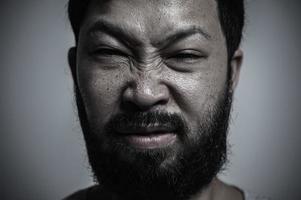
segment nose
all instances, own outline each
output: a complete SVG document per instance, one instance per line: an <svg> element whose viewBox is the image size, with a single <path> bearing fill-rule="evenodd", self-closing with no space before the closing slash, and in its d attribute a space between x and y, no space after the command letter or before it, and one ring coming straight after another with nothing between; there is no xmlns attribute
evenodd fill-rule
<svg viewBox="0 0 301 200"><path fill-rule="evenodd" d="M131 81L126 88L123 93L123 103L125 107L125 109L136 110L143 110L143 111L152 109L155 107L164 105L168 103L170 96L169 92L167 87L159 81L154 78L149 77L143 78L145 77L140 77L136 79Z"/></svg>

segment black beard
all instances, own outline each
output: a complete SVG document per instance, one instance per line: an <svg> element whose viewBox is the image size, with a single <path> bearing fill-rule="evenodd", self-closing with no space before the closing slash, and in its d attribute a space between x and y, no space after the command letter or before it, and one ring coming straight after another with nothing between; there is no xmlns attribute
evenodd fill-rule
<svg viewBox="0 0 301 200"><path fill-rule="evenodd" d="M232 99L232 94L227 86L224 92L219 99L204 116L204 118L199 123L198 132L193 133L189 130L186 122L180 115L160 112L134 113L121 114L114 117L105 127L104 133L101 133L96 129L97 125L88 123L86 112L82 103L81 97L76 88L76 98L81 125L84 135L90 164L95 176L101 187L106 191L117 194L122 199L159 200L167 199L184 200L206 188L221 169L226 161L227 151L227 131ZM161 149L143 150L136 149L127 145L121 141L116 140L114 136L114 126L131 126L148 125L154 123L163 124L167 124L176 128L176 133L181 140L172 146Z"/></svg>

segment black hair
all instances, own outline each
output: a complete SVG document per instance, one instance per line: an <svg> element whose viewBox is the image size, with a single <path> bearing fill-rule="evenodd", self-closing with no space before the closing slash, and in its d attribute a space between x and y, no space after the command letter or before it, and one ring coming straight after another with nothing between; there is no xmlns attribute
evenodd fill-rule
<svg viewBox="0 0 301 200"><path fill-rule="evenodd" d="M228 54L228 58L232 58L235 52L238 48L240 44L242 37L245 16L244 5L244 0L216 0L218 5L219 19L221 24L222 30L226 39L226 42ZM69 0L68 9L68 13L71 24L75 37L76 42L78 41L79 33L81 25L86 13L86 11L91 0Z"/></svg>

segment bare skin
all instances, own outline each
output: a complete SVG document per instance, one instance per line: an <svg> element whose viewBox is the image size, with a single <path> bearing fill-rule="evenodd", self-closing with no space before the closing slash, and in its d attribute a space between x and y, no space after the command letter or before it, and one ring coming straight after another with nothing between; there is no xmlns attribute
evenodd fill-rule
<svg viewBox="0 0 301 200"><path fill-rule="evenodd" d="M219 200L243 200L243 193L238 189L232 186L226 184L216 178L214 178L210 186L208 188L209 191L199 196L200 197L196 196L195 200ZM204 195L206 194L207 196Z"/></svg>
<svg viewBox="0 0 301 200"><path fill-rule="evenodd" d="M95 0L91 4L81 28L77 49L71 48L69 55L69 61L74 80L82 96L88 119L93 124L97 124L97 129L101 131L110 118L116 113L123 112L127 109L123 105L129 103L144 111L161 110L172 113L181 113L187 121L192 132L197 132L198 123L204 113L210 109L218 99L223 90L227 80L228 66L226 42L219 21L216 2L211 0L189 0L185 1L179 0L116 0L100 2ZM207 188L195 196L190 200L242 200L243 196L239 190L223 183L215 178ZM230 63L231 73L230 78L231 90L234 91L238 81L243 52L237 50ZM164 146L167 139L157 143L143 142L134 138L130 144L140 148L151 148Z"/></svg>
<svg viewBox="0 0 301 200"><path fill-rule="evenodd" d="M189 200L242 200L244 199L243 192L237 188L224 183L218 179L214 178L209 186L204 190L200 193L194 196ZM90 190L89 199L87 200L102 199L122 200L123 198L115 194L105 194L99 190L95 188L96 189Z"/></svg>

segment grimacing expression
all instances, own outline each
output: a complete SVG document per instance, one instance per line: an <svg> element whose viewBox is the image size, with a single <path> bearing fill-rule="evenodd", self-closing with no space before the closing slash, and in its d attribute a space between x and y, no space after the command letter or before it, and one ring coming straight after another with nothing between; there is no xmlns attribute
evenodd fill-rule
<svg viewBox="0 0 301 200"><path fill-rule="evenodd" d="M116 169L120 171L134 169L138 175L131 180L135 187L140 184L143 178L148 185L155 181L158 185L172 181L163 179L168 176L174 179L174 185L179 185L176 179L185 179L185 175L177 176L177 170L181 175L181 167L194 159L182 162L187 157L195 157L197 153L210 153L207 147L212 138L217 140L216 146L220 145L221 152L216 159L211 160L215 165L210 173L206 169L204 173L210 174L201 184L207 184L219 170L225 158L225 139L232 94L238 78L241 56L240 52L236 53L232 60L228 60L226 43L219 20L216 1L210 0L127 0L98 1L94 0L90 4L80 30L74 65L71 64L76 87L79 109L90 161L98 179L113 187L118 184L107 179L117 178L106 174L116 173L120 176L127 176L108 168L109 164L120 165ZM127 135L134 132L138 134L149 131L145 127L153 127L159 125L160 132L167 132L161 141L145 142ZM204 157L202 163L207 161L209 156L199 155ZM151 176L147 182L146 175ZM142 186L138 190L145 190Z"/></svg>

